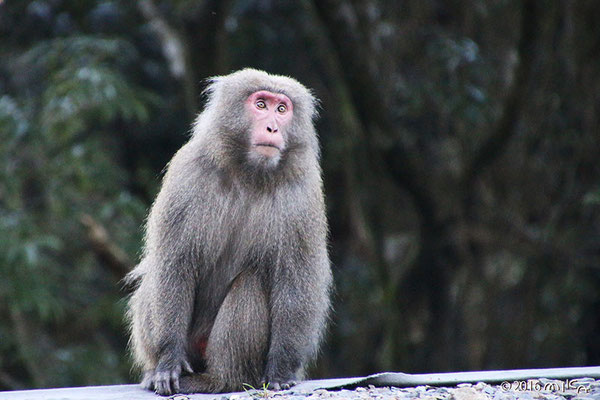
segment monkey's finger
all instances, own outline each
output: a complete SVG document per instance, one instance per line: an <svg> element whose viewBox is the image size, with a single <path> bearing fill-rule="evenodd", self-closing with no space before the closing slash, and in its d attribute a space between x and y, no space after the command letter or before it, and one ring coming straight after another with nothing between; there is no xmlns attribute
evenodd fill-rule
<svg viewBox="0 0 600 400"><path fill-rule="evenodd" d="M172 393L171 388L171 380L170 373L166 372L160 372L156 374L154 382L155 392L161 395L169 395Z"/></svg>
<svg viewBox="0 0 600 400"><path fill-rule="evenodd" d="M171 378L173 390L174 393L179 393L180 389L179 380L179 373L173 372L171 374Z"/></svg>
<svg viewBox="0 0 600 400"><path fill-rule="evenodd" d="M191 374L194 372L192 367L190 363L186 360L185 360L182 362L183 370Z"/></svg>
<svg viewBox="0 0 600 400"><path fill-rule="evenodd" d="M159 382L155 382L155 392L160 395L170 395L171 393L170 382L160 381Z"/></svg>

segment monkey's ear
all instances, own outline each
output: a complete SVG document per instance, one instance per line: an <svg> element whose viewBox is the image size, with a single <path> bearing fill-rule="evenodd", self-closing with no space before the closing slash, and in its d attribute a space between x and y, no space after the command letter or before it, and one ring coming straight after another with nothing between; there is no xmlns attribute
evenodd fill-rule
<svg viewBox="0 0 600 400"><path fill-rule="evenodd" d="M313 90L312 89L308 89L312 102L312 110L311 117L314 122L319 116L320 112L322 109L322 104L319 98L316 97Z"/></svg>
<svg viewBox="0 0 600 400"><path fill-rule="evenodd" d="M212 100L217 89L220 85L221 79L223 77L217 76L207 78L203 81L204 87L202 93L202 97L206 99L206 105Z"/></svg>

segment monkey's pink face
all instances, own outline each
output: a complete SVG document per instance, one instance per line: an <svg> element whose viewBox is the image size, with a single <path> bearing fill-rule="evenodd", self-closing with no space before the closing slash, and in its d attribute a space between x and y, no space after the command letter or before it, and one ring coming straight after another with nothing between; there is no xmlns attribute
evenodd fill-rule
<svg viewBox="0 0 600 400"><path fill-rule="evenodd" d="M285 147L285 139L284 134L285 130L291 121L293 116L293 105L290 99L284 94L274 93L264 90L252 93L245 102L246 109L250 117L252 125L250 134L251 152L265 157L276 162L280 156Z"/></svg>

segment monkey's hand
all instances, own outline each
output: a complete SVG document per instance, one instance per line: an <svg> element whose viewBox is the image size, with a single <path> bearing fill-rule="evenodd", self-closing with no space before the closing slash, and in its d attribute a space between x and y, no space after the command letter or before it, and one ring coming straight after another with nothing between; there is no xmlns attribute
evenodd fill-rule
<svg viewBox="0 0 600 400"><path fill-rule="evenodd" d="M185 357L174 357L171 355L161 357L154 373L152 380L152 385L156 393L162 395L170 395L174 393L178 393L180 389L179 384L179 379L182 371L193 373L193 370L190 364Z"/></svg>

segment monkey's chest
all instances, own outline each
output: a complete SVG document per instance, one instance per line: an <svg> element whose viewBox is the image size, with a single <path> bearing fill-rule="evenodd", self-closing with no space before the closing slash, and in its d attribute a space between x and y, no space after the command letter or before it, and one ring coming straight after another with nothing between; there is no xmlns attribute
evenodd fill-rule
<svg viewBox="0 0 600 400"><path fill-rule="evenodd" d="M229 219L225 225L219 227L217 236L213 231L211 238L213 247L200 253L196 263L200 277L196 290L195 337L202 339L208 334L220 307L237 277L247 272L260 275L260 282L268 283L269 271L276 266L280 259L279 248L279 234L281 227L275 226L275 222L264 219L260 219L254 213L254 219L249 218Z"/></svg>
<svg viewBox="0 0 600 400"><path fill-rule="evenodd" d="M204 235L209 237L205 243L214 243L213 254L223 260L240 262L249 257L253 259L273 250L278 244L281 238L286 232L285 216L282 212L277 196L256 199L239 195L222 196L218 212L208 218L212 220L202 225L201 229L205 230Z"/></svg>

